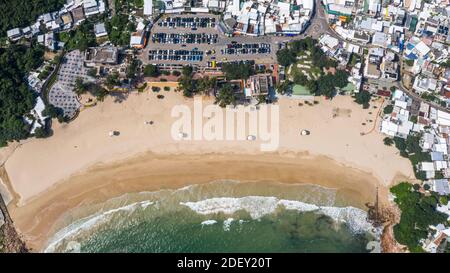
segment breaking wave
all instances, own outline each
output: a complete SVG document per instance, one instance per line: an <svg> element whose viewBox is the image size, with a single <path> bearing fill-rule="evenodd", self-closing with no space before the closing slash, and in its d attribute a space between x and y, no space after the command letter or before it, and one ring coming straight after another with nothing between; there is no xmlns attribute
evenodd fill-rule
<svg viewBox="0 0 450 273"><path fill-rule="evenodd" d="M140 201L142 202L137 202L121 207L113 209L98 213L94 215L80 219L59 231L53 236L51 241L48 245L44 251L46 253L50 252L54 252L57 246L63 241L74 237L83 231L91 229L96 226L107 221L114 213L121 212L131 212L140 207L144 209L155 202L145 201Z"/></svg>
<svg viewBox="0 0 450 273"><path fill-rule="evenodd" d="M373 232L373 225L368 221L366 212L360 209L353 207L342 207L320 206L299 201L279 199L275 197L253 196L247 196L239 198L226 197L213 198L195 202L181 202L180 204L188 207L197 213L207 215L221 213L230 215L242 210L248 212L253 219L258 219L266 215L274 213L281 206L287 210L296 210L302 212L315 212L328 216L338 223L346 223L351 230L355 233Z"/></svg>
<svg viewBox="0 0 450 273"><path fill-rule="evenodd" d="M208 225L212 225L217 223L217 221L215 220L208 220L201 222L202 227L203 226Z"/></svg>
<svg viewBox="0 0 450 273"><path fill-rule="evenodd" d="M110 221L116 225L117 221L128 221L133 220L135 224L141 218L131 219L135 217L145 217L166 214L181 210L190 211L203 215L226 214L225 218L205 218L199 221L202 227L216 224L223 221L223 231L230 231L233 221L242 225L246 221L233 214L242 211L247 212L251 218L260 221L263 216L276 213L282 209L303 212L312 212L328 216L338 223L345 223L352 233L358 234L367 232L373 234L377 237L376 231L372 225L367 219L367 214L364 210L353 207L335 207L335 191L320 187L303 185L298 190L291 185L286 186L282 184L271 184L267 191L262 186L260 191L254 188L254 184L231 181L220 181L202 185L192 185L175 190L162 190L154 192L139 192L136 199L136 194L129 194L111 199L100 207L88 207L88 212L79 216L77 220L55 233L50 239L43 252L51 252L60 251L63 245L66 252L81 252L80 240L94 233ZM125 212L127 216L136 211L133 217L123 217ZM140 216L140 211L147 214ZM279 193L278 197L270 196ZM304 201L291 200L297 198ZM71 220L78 217L69 217ZM152 209L146 210L150 205ZM292 195L297 193L302 195Z"/></svg>

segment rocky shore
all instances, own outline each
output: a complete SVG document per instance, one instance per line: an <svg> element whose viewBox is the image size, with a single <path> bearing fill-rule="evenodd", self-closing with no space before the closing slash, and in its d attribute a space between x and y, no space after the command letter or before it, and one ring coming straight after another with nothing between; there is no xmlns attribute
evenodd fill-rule
<svg viewBox="0 0 450 273"><path fill-rule="evenodd" d="M16 230L13 222L9 214L5 203L2 196L0 194L0 224L0 240L0 252L7 253L26 253L30 251ZM1 221L1 218L3 218L3 221Z"/></svg>

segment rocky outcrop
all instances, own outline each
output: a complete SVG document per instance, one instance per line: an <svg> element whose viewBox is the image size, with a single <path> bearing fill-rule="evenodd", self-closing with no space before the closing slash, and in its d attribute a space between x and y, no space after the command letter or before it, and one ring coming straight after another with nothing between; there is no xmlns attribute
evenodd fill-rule
<svg viewBox="0 0 450 273"><path fill-rule="evenodd" d="M3 217L3 225L0 226L0 233L3 237L2 244L3 244L0 248L0 252L17 253L25 253L29 252L29 250L24 242L20 236L17 232L15 228L12 220L9 214L5 202L0 194L0 213Z"/></svg>

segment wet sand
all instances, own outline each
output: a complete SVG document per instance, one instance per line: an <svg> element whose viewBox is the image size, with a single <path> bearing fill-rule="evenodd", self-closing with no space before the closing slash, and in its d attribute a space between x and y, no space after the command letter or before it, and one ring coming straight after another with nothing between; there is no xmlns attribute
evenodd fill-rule
<svg viewBox="0 0 450 273"><path fill-rule="evenodd" d="M377 132L375 120L379 108L363 109L348 97L337 97L332 101L317 98L319 104L298 106L299 101L283 98L279 99L280 115L280 146L276 152L260 152L261 141L176 141L170 135L171 126L176 119L171 116L172 106L181 104L193 109L193 100L183 98L179 93L163 92L165 97L162 101L156 98L157 92L131 93L125 100L108 99L96 106L82 111L76 120L68 124L54 124L54 135L47 139L36 139L28 141L11 152L0 153L0 157L7 153L7 158L0 158L6 171L2 178L14 198L9 207L16 225L32 248L38 251L52 231L53 224L68 210L81 205L101 202L128 192L153 191L165 188L175 189L192 184L204 183L220 179L231 179L243 181L274 181L288 183L310 183L342 190L362 208L366 202L373 202L377 185L379 186L381 199L387 201L387 188L394 183L407 179L413 179L413 172L409 161L399 156L396 148L383 145L383 136ZM311 130L311 136L299 136L301 129ZM121 131L119 137L108 137L111 130ZM152 127L144 123L149 120L155 121ZM205 99L204 105L212 104L212 99ZM371 104L381 107L379 101Z"/></svg>

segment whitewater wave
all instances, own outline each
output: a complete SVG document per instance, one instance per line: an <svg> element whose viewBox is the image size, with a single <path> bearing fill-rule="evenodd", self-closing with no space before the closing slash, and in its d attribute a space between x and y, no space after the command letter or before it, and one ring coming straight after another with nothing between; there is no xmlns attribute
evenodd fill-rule
<svg viewBox="0 0 450 273"><path fill-rule="evenodd" d="M208 225L212 225L217 223L217 221L215 220L206 220L202 222L201 223L202 226Z"/></svg>
<svg viewBox="0 0 450 273"><path fill-rule="evenodd" d="M88 217L82 218L57 232L52 238L51 242L48 245L44 251L46 253L50 252L54 252L57 246L62 242L67 239L72 238L84 230L88 230L94 227L99 224L106 222L114 213L121 212L131 212L140 207L144 209L153 204L153 202L149 201L140 201L142 202L137 202L121 207L113 209L108 210Z"/></svg>
<svg viewBox="0 0 450 273"><path fill-rule="evenodd" d="M228 197L213 198L195 202L181 202L180 204L188 207L197 213L204 215L222 213L230 215L241 210L248 212L253 219L258 219L266 215L274 213L277 208L281 206L288 210L296 210L302 212L314 212L326 215L335 221L341 223L346 223L353 233L373 232L373 225L368 221L366 212L360 209L353 207L342 207L320 206L299 201L279 199L275 197L253 196L247 196L238 198Z"/></svg>
<svg viewBox="0 0 450 273"><path fill-rule="evenodd" d="M226 219L223 223L223 230L226 231L230 231L231 224L234 220L234 218L230 218Z"/></svg>

